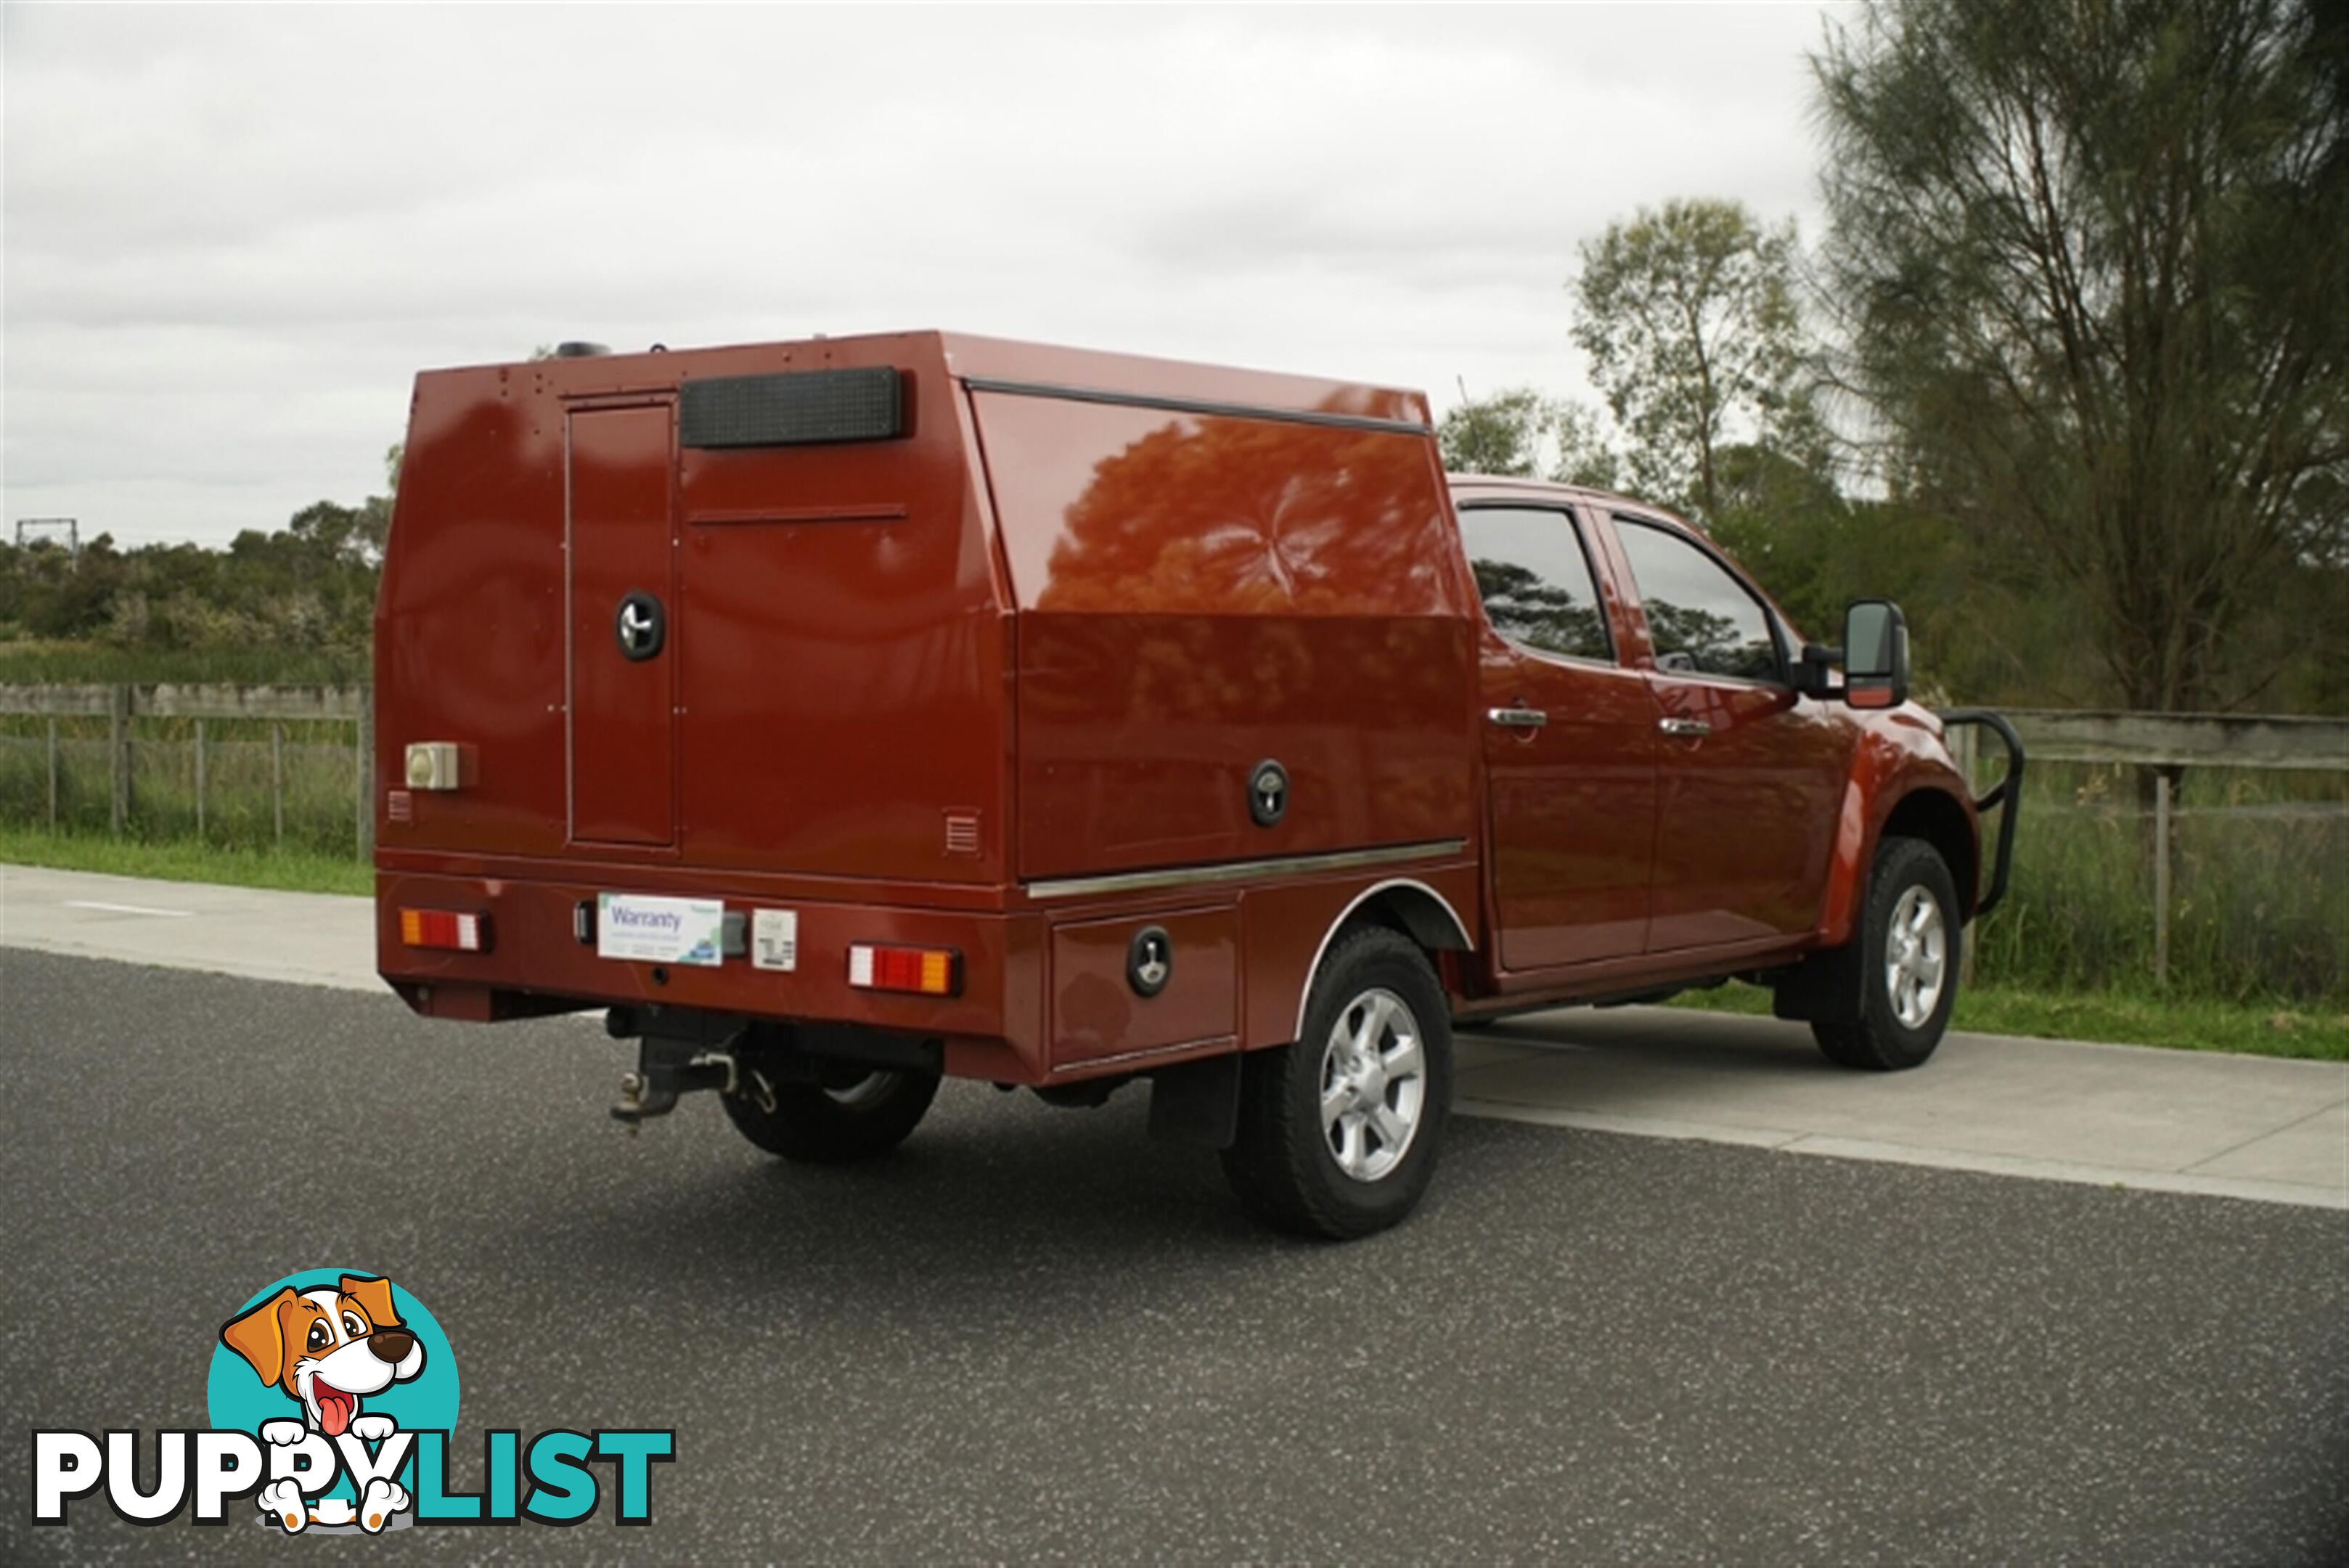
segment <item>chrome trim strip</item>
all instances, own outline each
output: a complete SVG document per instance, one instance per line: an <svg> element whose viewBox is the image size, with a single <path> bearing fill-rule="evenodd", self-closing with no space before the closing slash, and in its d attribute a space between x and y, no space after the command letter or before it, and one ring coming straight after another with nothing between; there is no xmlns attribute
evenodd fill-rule
<svg viewBox="0 0 2349 1568"><path fill-rule="evenodd" d="M1349 869L1463 854L1467 846L1465 839L1449 839L1405 846L1194 866L1165 869L1030 882L1023 886L1030 898L1044 900L1249 879L1255 877Z"/></svg>
<svg viewBox="0 0 2349 1568"><path fill-rule="evenodd" d="M1220 1054L1239 1054L1240 1049L1237 1035L1226 1034L1167 1045L1145 1048L1110 1055L1054 1064L1050 1071L1054 1075L1187 1053L1200 1053L1198 1059L1210 1060ZM1228 1052L1202 1049L1228 1044Z"/></svg>
<svg viewBox="0 0 2349 1568"><path fill-rule="evenodd" d="M1409 887L1427 895L1442 907L1454 924L1461 940L1461 951L1474 951L1475 945L1462 919L1448 899L1425 884L1409 877L1389 878L1360 892L1330 924L1306 972L1298 1007L1295 1039L1304 1037L1305 1015L1309 1006L1314 982L1330 942L1357 908L1373 897L1396 887Z"/></svg>
<svg viewBox="0 0 2349 1568"><path fill-rule="evenodd" d="M1238 418L1420 436L1431 434L1430 426L1410 420L1309 410L1290 410L1198 399L966 376L963 383L972 391L1079 401L1206 416Z"/></svg>

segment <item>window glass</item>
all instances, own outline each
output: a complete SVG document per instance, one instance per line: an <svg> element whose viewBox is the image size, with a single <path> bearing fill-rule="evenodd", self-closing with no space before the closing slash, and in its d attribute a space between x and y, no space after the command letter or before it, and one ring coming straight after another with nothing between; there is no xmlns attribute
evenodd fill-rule
<svg viewBox="0 0 2349 1568"><path fill-rule="evenodd" d="M1590 566L1571 516L1548 509L1475 507L1460 513L1464 544L1488 619L1497 632L1514 642L1548 653L1605 661L1612 659L1611 645Z"/></svg>
<svg viewBox="0 0 2349 1568"><path fill-rule="evenodd" d="M1637 584L1660 669L1772 681L1781 678L1779 652L1763 607L1736 577L1707 553L1672 532L1619 517L1619 534Z"/></svg>

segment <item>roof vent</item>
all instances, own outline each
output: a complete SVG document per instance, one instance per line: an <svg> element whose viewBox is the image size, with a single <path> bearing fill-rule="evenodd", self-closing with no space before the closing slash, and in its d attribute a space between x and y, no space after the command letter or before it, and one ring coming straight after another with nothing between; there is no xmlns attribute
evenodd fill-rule
<svg viewBox="0 0 2349 1568"><path fill-rule="evenodd" d="M608 355L610 350L606 345L590 341L572 340L560 343L554 350L554 358L561 359L590 358Z"/></svg>

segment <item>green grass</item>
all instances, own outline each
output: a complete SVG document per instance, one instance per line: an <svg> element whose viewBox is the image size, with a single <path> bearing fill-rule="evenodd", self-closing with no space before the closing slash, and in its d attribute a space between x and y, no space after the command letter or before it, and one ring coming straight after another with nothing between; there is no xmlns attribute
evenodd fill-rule
<svg viewBox="0 0 2349 1568"><path fill-rule="evenodd" d="M144 683L163 682L310 685L341 685L365 682L369 678L369 657L365 651L300 651L267 647L158 650L114 648L94 643L29 640L0 641L0 683Z"/></svg>
<svg viewBox="0 0 2349 1568"><path fill-rule="evenodd" d="M0 825L0 863L181 881L213 883L296 891L366 895L373 893L372 869L347 854L337 856L293 847L283 851L216 847L181 839L160 841L64 834Z"/></svg>
<svg viewBox="0 0 2349 1568"><path fill-rule="evenodd" d="M282 725L285 847L329 857L356 848L354 726L345 722L288 722ZM243 851L275 846L276 825L272 806L272 725L266 722L219 720L209 722L207 807L202 841L215 847ZM155 843L196 837L193 721L139 718L130 724L132 836ZM66 834L106 836L112 815L108 725L104 718L58 719L57 827ZM33 716L0 715L0 825L46 828L49 814L47 752L44 721Z"/></svg>
<svg viewBox="0 0 2349 1568"><path fill-rule="evenodd" d="M2285 997L2314 1012L2349 1012L2349 807L2340 797L2349 774L2259 777L2206 768L2189 771L2183 807L2173 826L2169 992L2259 1005L2265 998ZM2153 835L2134 797L2134 781L2120 770L2058 767L2027 790L2017 840L2013 898L1973 934L1981 980L2038 993L2136 992L2150 985L2154 967Z"/></svg>
<svg viewBox="0 0 2349 1568"><path fill-rule="evenodd" d="M2123 991L2054 992L2005 985L1979 985L1960 992L1952 1026L1965 1031L2330 1061L2349 1060L2349 1013L2304 1003L2168 997ZM1704 1011L1767 1015L1771 994L1762 988L1733 982L1717 989L1682 993L1670 1004Z"/></svg>

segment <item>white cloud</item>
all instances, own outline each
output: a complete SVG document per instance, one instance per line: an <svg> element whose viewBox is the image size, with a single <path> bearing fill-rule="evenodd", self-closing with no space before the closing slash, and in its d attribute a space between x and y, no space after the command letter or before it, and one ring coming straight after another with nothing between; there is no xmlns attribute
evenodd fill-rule
<svg viewBox="0 0 2349 1568"><path fill-rule="evenodd" d="M124 539L225 539L323 496L352 500L377 486L417 368L512 358L564 337L683 345L932 325L1422 386L1447 403L1455 385L1578 387L1566 288L1577 242L1644 202L1716 193L1816 226L1804 50L1819 37L1817 6L1656 6L1310 10L8 8L5 13L5 515L69 514Z"/></svg>

